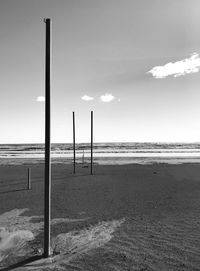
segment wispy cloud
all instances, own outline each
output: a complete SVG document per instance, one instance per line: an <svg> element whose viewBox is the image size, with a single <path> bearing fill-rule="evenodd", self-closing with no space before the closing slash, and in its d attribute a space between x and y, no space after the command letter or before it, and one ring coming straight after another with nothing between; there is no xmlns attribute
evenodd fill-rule
<svg viewBox="0 0 200 271"><path fill-rule="evenodd" d="M89 95L85 95L80 98L85 101L90 101L94 100L94 97L88 96Z"/></svg>
<svg viewBox="0 0 200 271"><path fill-rule="evenodd" d="M199 72L200 68L200 59L199 54L195 53L193 53L190 58L187 58L173 63L171 62L163 66L157 66L152 69L146 73L151 73L153 77L154 77L157 79L165 78L168 76L172 76L177 77L192 73L196 73Z"/></svg>
<svg viewBox="0 0 200 271"><path fill-rule="evenodd" d="M43 96L38 96L36 99L37 102L45 102L45 97Z"/></svg>
<svg viewBox="0 0 200 271"><path fill-rule="evenodd" d="M111 94L109 93L104 94L106 95L101 95L100 98L102 102L110 102L116 98Z"/></svg>

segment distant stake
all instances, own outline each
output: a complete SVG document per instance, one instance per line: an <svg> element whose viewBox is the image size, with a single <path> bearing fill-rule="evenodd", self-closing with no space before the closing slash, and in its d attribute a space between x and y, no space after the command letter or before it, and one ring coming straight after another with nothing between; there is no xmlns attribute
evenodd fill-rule
<svg viewBox="0 0 200 271"><path fill-rule="evenodd" d="M51 255L50 242L50 231L51 209L51 20L52 19L48 18L43 21L46 23L46 41L45 64L45 184L44 191L45 189L44 202L44 257L46 258L50 256Z"/></svg>
<svg viewBox="0 0 200 271"><path fill-rule="evenodd" d="M91 176L93 173L93 111L91 111Z"/></svg>
<svg viewBox="0 0 200 271"><path fill-rule="evenodd" d="M32 189L31 188L31 168L28 168L28 190Z"/></svg>
<svg viewBox="0 0 200 271"><path fill-rule="evenodd" d="M83 166L84 164L84 149L83 149L82 162Z"/></svg>
<svg viewBox="0 0 200 271"><path fill-rule="evenodd" d="M73 112L73 151L74 165L74 174L75 174L76 160L75 145L75 112Z"/></svg>

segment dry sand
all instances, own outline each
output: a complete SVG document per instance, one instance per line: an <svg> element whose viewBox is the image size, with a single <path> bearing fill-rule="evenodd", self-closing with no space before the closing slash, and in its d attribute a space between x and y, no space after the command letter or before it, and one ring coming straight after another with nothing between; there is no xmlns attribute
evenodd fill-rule
<svg viewBox="0 0 200 271"><path fill-rule="evenodd" d="M169 165L165 164L136 165L132 164L126 165L95 165L93 177L89 175L90 168L77 165L77 175L72 174L72 164L53 164L52 170L53 174L52 195L52 248L54 252L54 257L48 261L42 260L18 268L15 270L80 270L84 271L119 270L200 270L200 164ZM30 165L1 165L0 170L0 255L1 259L0 266L2 270L12 270L16 263L30 256L42 253L43 227L43 165L35 163ZM28 166L32 167L32 187L30 191L26 190L27 184L26 178Z"/></svg>

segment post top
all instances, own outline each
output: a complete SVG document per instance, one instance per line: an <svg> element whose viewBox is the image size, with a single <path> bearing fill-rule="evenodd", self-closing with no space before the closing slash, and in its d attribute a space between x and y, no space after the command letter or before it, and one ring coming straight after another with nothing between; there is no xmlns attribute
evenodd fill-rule
<svg viewBox="0 0 200 271"><path fill-rule="evenodd" d="M51 18L44 18L44 21L45 23L49 21L50 22L51 22Z"/></svg>

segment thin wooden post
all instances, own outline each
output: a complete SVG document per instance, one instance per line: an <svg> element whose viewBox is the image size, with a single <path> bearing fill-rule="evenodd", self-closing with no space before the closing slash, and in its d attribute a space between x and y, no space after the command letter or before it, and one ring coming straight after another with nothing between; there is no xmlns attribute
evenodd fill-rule
<svg viewBox="0 0 200 271"><path fill-rule="evenodd" d="M84 157L84 149L83 149L82 162L83 166L85 162Z"/></svg>
<svg viewBox="0 0 200 271"><path fill-rule="evenodd" d="M74 175L76 170L76 168L75 170L76 164L76 160L75 145L75 112L73 112L73 151L74 165Z"/></svg>
<svg viewBox="0 0 200 271"><path fill-rule="evenodd" d="M31 188L31 168L28 168L28 187L27 187L29 191Z"/></svg>
<svg viewBox="0 0 200 271"><path fill-rule="evenodd" d="M91 111L91 176L93 173L93 111Z"/></svg>
<svg viewBox="0 0 200 271"><path fill-rule="evenodd" d="M51 209L51 20L52 19L48 18L43 21L46 23L46 28L45 61L45 182L44 209L44 257L46 258L50 256L51 255L50 242L50 231Z"/></svg>

